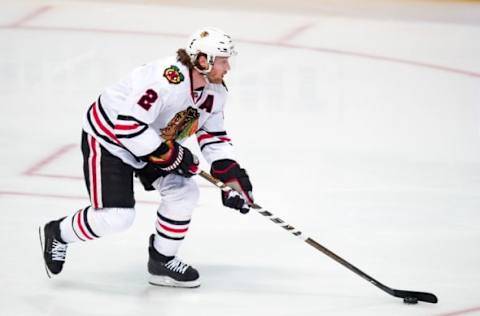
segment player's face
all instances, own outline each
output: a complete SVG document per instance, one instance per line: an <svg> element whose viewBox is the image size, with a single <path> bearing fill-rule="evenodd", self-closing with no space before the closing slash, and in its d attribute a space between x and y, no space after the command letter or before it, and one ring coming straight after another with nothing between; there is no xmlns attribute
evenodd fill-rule
<svg viewBox="0 0 480 316"><path fill-rule="evenodd" d="M216 57L213 64L212 69L208 75L207 76L209 81L213 83L222 83L224 77L230 69L229 57Z"/></svg>

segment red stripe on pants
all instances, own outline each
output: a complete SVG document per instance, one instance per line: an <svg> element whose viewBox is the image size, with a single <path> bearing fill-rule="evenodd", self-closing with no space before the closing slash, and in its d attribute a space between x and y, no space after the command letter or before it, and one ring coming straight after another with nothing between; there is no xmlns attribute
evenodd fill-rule
<svg viewBox="0 0 480 316"><path fill-rule="evenodd" d="M99 208L98 195L98 189L99 189L97 185L98 178L97 171L98 173L97 166L97 162L96 160L98 159L97 154L97 143L96 139L90 136L91 157L91 166L90 164L91 173L90 186L92 198L92 203L94 208Z"/></svg>

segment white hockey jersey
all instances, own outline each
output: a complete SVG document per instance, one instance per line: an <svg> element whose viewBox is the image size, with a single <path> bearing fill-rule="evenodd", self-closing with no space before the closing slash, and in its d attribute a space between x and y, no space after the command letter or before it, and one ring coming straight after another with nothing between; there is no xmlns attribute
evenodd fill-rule
<svg viewBox="0 0 480 316"><path fill-rule="evenodd" d="M138 158L145 156L157 149L164 140L173 139L180 143L195 133L203 156L209 163L221 159L234 159L233 149L224 127L223 110L227 94L226 86L219 84L208 84L202 91L200 96L195 97L196 92L192 90L191 74L188 68L172 57L147 64L135 69L123 80L105 89L96 101L88 109L83 125L83 129L98 140L103 147L126 163L136 168L142 168L146 163Z"/></svg>

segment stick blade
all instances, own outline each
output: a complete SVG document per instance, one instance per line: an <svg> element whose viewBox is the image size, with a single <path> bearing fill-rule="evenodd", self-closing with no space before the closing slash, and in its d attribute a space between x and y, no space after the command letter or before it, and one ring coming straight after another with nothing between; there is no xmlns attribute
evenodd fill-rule
<svg viewBox="0 0 480 316"><path fill-rule="evenodd" d="M393 295L396 297L402 298L411 297L417 298L418 301L421 301L431 303L437 303L438 299L434 294L425 292L410 291L398 290L393 290Z"/></svg>

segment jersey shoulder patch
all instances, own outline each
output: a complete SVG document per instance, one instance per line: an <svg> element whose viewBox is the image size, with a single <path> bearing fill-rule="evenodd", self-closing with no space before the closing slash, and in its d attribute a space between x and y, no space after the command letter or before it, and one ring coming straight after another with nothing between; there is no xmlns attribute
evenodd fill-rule
<svg viewBox="0 0 480 316"><path fill-rule="evenodd" d="M184 81L185 77L184 75L177 66L173 65L171 65L165 69L163 73L163 77L171 84L179 84Z"/></svg>

